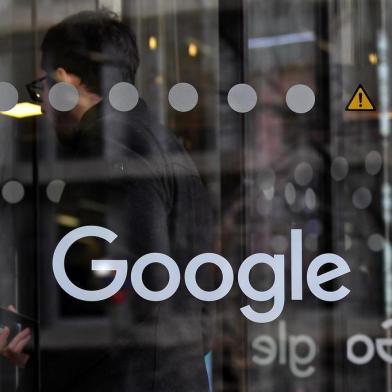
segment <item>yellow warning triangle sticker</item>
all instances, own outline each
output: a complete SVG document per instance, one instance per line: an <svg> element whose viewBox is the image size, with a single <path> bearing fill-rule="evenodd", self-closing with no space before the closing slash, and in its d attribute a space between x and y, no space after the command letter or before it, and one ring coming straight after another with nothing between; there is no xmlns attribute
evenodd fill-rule
<svg viewBox="0 0 392 392"><path fill-rule="evenodd" d="M360 84L357 88L345 109L347 111L372 111L376 110L375 106L371 100L369 96L362 85Z"/></svg>

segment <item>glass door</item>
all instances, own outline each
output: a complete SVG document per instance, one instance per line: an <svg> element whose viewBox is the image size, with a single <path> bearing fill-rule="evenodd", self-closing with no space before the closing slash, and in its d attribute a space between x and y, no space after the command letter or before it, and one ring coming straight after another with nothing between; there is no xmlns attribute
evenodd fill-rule
<svg viewBox="0 0 392 392"><path fill-rule="evenodd" d="M0 3L0 116L1 208L2 224L0 274L0 391L189 391L202 392L345 391L392 390L391 365L392 276L390 240L391 191L389 167L390 111L390 33L391 3L386 0L131 0L26 0ZM165 290L179 275L181 280L169 296Z"/></svg>

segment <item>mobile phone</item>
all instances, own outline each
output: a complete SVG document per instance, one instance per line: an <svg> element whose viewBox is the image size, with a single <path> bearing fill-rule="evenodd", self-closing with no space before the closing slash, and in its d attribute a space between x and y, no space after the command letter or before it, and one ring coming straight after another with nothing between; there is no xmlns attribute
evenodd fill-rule
<svg viewBox="0 0 392 392"><path fill-rule="evenodd" d="M17 312L14 312L6 308L0 307L0 333L5 327L9 327L10 333L8 339L9 341L13 339L16 335L24 329L29 328L33 334L36 324L35 320L29 317L24 315Z"/></svg>

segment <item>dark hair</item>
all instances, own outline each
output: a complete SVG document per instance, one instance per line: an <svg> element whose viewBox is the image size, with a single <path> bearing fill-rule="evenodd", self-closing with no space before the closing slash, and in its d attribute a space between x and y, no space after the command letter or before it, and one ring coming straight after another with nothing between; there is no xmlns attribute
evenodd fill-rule
<svg viewBox="0 0 392 392"><path fill-rule="evenodd" d="M134 83L136 73L139 63L139 55L135 36L130 27L119 21L116 14L107 10L98 11L84 11L68 17L48 30L41 45L42 55L42 67L46 72L50 73L60 67L64 68L67 72L77 75L91 92L103 95L116 83L121 81Z"/></svg>

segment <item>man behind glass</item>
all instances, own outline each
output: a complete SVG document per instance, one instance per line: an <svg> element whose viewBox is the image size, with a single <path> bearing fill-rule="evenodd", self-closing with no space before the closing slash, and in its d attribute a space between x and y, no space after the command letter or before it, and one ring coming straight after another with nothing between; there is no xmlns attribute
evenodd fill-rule
<svg viewBox="0 0 392 392"><path fill-rule="evenodd" d="M32 98L42 102L43 110L53 123L59 142L58 150L62 159L74 162L97 161L102 182L98 185L82 184L74 192L71 184L67 184L62 199L75 206L82 198L103 203L106 214L106 226L118 235L117 239L107 247L106 259L127 259L130 271L134 262L143 255L153 252L165 253L175 260L183 276L186 264L196 255L211 250L211 220L206 193L194 164L184 149L170 132L157 122L141 98L133 110L124 112L115 110L108 100L110 88L118 82L134 83L139 61L136 39L130 28L108 11L86 11L69 17L49 29L43 40L41 62L43 76L28 86ZM131 290L128 277L127 284L115 301L108 301L109 309L117 307L116 320L121 320L119 329L113 328L113 345L97 351L91 350L78 359L71 350L66 350L62 359L54 354L49 358L43 356L42 377L44 391L161 391L208 391L208 380L203 356L210 350L208 341L212 333L207 308L188 293L182 282L177 292L170 300L153 303L144 300ZM80 99L74 109L62 112L54 109L49 103L49 89L60 81L75 86ZM161 290L167 284L167 271L151 268L143 276L146 286L152 290ZM79 330L78 337L81 341L94 331ZM72 298L66 298L71 307L81 306L80 301ZM83 303L85 311L94 304ZM208 280L199 274L198 281ZM92 219L88 224L100 224ZM121 308L116 305L121 298Z"/></svg>

